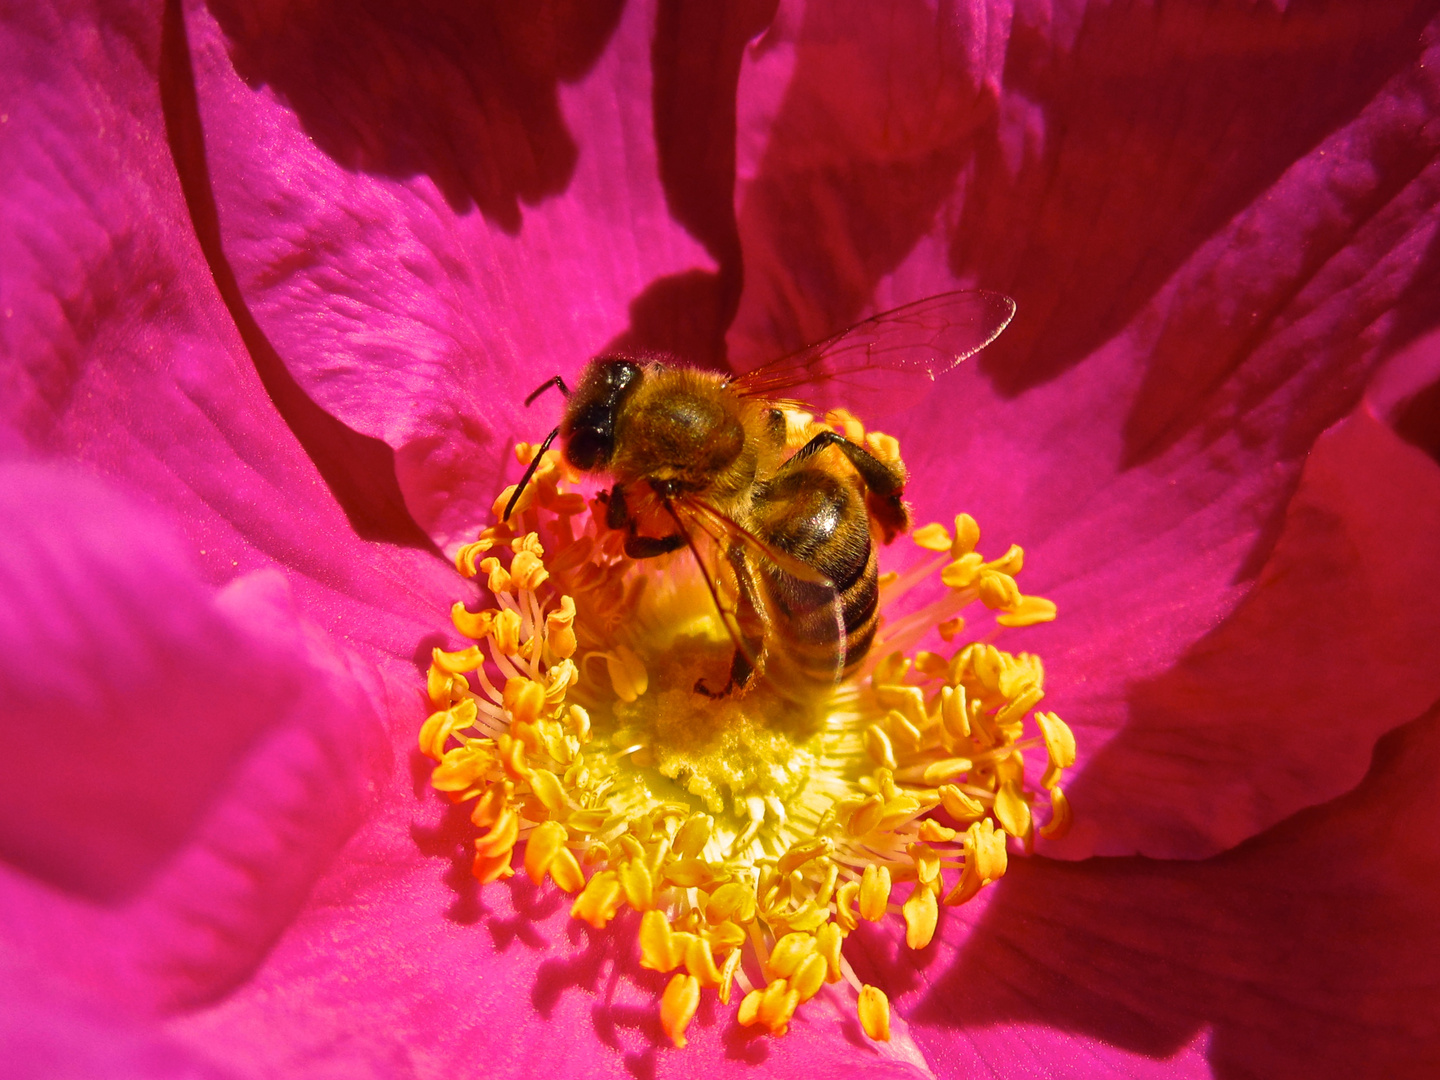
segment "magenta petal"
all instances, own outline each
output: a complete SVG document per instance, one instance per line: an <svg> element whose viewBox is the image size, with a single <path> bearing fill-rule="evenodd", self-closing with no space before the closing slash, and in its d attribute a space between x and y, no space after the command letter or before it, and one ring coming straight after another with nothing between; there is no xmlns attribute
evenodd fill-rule
<svg viewBox="0 0 1440 1080"><path fill-rule="evenodd" d="M204 1056L187 1050L148 1025L116 1011L50 988L38 989L31 978L17 978L11 970L0 970L0 1043L5 1049L4 1073L9 1080L51 1080L58 1077L115 1080L225 1080L236 1075L211 1065Z"/></svg>
<svg viewBox="0 0 1440 1080"><path fill-rule="evenodd" d="M576 85L558 89L559 111L547 111L545 96L512 101L498 92L480 52L464 43L491 37L474 5L456 5L452 41L423 24L393 27L338 7L312 20L284 20L268 43L257 20L226 20L224 31L202 4L187 13L208 156L226 254L251 313L303 388L334 416L395 448L400 482L412 514L444 545L456 546L487 518L518 437L538 441L555 421L553 402L526 414L520 402L543 378L569 373L626 328L627 305L657 278L712 267L711 257L670 219L660 184L650 117L649 52L653 15L638 4L627 8L607 45L604 29L552 74ZM476 123L474 110L496 119L477 126L528 151L535 182L506 180L508 143L467 146L464 130L446 130L449 120ZM269 78L253 61L259 51L305 50L310 39L321 64ZM388 96L414 93L435 104L424 123L385 113ZM407 128L399 144L370 139L374 125L394 122ZM325 75L333 51L350 58L330 80ZM566 48L566 40L536 38L534 48ZM458 87L478 98L461 110ZM409 154L404 168L387 158L390 152ZM503 207L485 192L508 191ZM351 76L349 61L360 63L364 79ZM466 158L482 178L467 181Z"/></svg>
<svg viewBox="0 0 1440 1080"><path fill-rule="evenodd" d="M255 635L217 609L176 540L150 515L142 514L96 482L48 466L0 464L0 533L7 537L7 555L0 569L0 701L5 701L0 759L0 848L10 862L65 889L112 902L139 889L186 838L236 762L302 689L305 673L296 656Z"/></svg>
<svg viewBox="0 0 1440 1080"><path fill-rule="evenodd" d="M267 570L238 580L218 595L199 581L180 545L164 524L89 479L52 467L8 463L0 480L0 529L12 540L0 580L0 697L5 701L0 751L0 849L12 867L0 886L11 955L97 991L123 993L133 1008L193 1003L226 991L256 963L370 806L372 785L389 770L391 760L372 701L382 695L376 678L299 620L285 580Z"/></svg>
<svg viewBox="0 0 1440 1080"><path fill-rule="evenodd" d="M1016 541L1027 550L1021 585L1060 604L1056 624L999 640L1045 657L1052 703L1079 733L1082 770L1130 722L1137 743L1152 742L1167 722L1174 737L1139 783L1150 795L1124 806L1096 801L1066 850L1204 856L1355 780L1371 737L1414 711L1412 703L1368 719L1356 752L1335 759L1293 745L1308 732L1272 707L1261 743L1296 771L1284 781L1247 765L1210 789L1216 756L1183 740L1204 727L1187 711L1165 721L1135 697L1182 663L1195 704L1233 689L1196 684L1195 654L1222 644L1252 666L1257 643L1211 636L1247 597L1268 560L1311 445L1354 409L1372 371L1434 323L1437 101L1437 34L1429 5L1396 6L1359 26L1338 8L1285 12L1262 6L1189 9L1007 4L963 5L954 24L911 10L885 22L860 4L808 8L802 20L777 22L755 64L740 218L748 287L730 340L736 353L816 337L877 306L969 284L1012 292L1020 305L1014 325L974 364L941 380L925 409L879 424L902 439L920 521L974 513L988 554ZM1412 616L1378 608L1341 614L1332 595L1289 601L1338 617L1333 646L1364 636L1406 641ZM1411 659L1381 669L1382 694L1408 693ZM1282 644L1294 672L1309 645L1293 635ZM1355 737L1348 719L1319 742Z"/></svg>
<svg viewBox="0 0 1440 1080"><path fill-rule="evenodd" d="M658 1023L657 999L670 976L640 969L634 952L638 918L630 912L599 933L568 917L571 899L548 883L537 889L521 874L507 884L480 888L468 872L473 830L462 807L442 812L419 770L419 795L395 782L383 812L359 835L252 980L222 1003L172 1023L171 1033L222 1061L255 1062L276 1075L301 1075L317 1059L342 1072L363 1073L377 1062L424 1061L426 1074L466 1076L479 1073L500 1080L546 1074L592 1080L637 1072L658 1077L845 1074L878 1079L928 1075L893 1048L869 1045L848 1009L839 1017L818 1000L781 1040L751 1034L733 1023L733 1012L707 993L683 1051L671 1048Z"/></svg>
<svg viewBox="0 0 1440 1080"><path fill-rule="evenodd" d="M945 922L944 939L931 956L897 956L913 993L905 998L912 1032L943 1075L967 1076L979 1050L1008 1044L1008 1060L1022 1062L1038 1026L1051 1029L1038 1040L1046 1059L1006 1074L1017 1077L1054 1075L1055 1062L1094 1060L1094 1075L1109 1075L1136 1055L1184 1061L1198 1044L1215 1076L1346 1078L1425 1078L1440 1058L1440 929L1433 916L1440 899L1440 824L1432 781L1440 762L1440 718L1433 710L1379 743L1372 771L1357 789L1331 803L1308 809L1224 855L1198 863L1157 862L1137 857L1067 864L1038 859L1016 862L977 915Z"/></svg>
<svg viewBox="0 0 1440 1080"><path fill-rule="evenodd" d="M328 626L340 626L370 656L411 659L418 641L441 626L456 589L454 571L428 553L361 542L315 466L277 412L220 298L196 237L171 158L158 88L162 21L150 4L108 5L84 18L31 7L0 34L0 94L10 101L0 172L0 289L7 314L0 325L7 360L0 366L0 414L12 449L81 459L102 475L164 509L208 582L220 586L239 573L283 564L306 615Z"/></svg>
<svg viewBox="0 0 1440 1080"><path fill-rule="evenodd" d="M1071 790L1077 827L1060 851L1202 855L1232 845L1300 808L1347 790L1363 775L1373 740L1440 698L1440 549L1440 468L1363 409L1316 441L1274 551L1241 605L1162 674L1130 685L1124 727L1092 758ZM1053 698L1062 714L1094 721L1109 710L1081 684L1060 688Z"/></svg>

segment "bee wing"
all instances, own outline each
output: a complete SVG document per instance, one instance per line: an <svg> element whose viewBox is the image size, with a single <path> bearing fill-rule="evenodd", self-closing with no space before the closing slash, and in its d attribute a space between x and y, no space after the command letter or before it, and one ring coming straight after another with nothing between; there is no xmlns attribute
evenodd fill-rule
<svg viewBox="0 0 1440 1080"><path fill-rule="evenodd" d="M699 500L688 499L679 504L677 519L712 538L715 552L725 554L723 569L708 565L693 540L690 545L709 583L713 597L738 648L772 687L788 698L815 685L835 685L843 674L846 634L842 600L835 584L812 566L768 544L729 517ZM727 609L716 583L723 580L733 592L736 607ZM754 637L757 624L761 635Z"/></svg>
<svg viewBox="0 0 1440 1080"><path fill-rule="evenodd" d="M769 362L734 378L730 385L738 394L782 401L793 395L806 404L824 408L863 403L867 417L881 415L913 404L927 393L936 377L990 344L1007 327L1017 307L1007 295L989 291L965 290L936 295L873 316L825 340Z"/></svg>

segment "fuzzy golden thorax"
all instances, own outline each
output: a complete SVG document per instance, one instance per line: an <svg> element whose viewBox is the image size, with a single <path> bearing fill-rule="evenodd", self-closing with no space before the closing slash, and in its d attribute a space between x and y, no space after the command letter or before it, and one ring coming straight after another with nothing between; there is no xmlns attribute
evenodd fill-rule
<svg viewBox="0 0 1440 1080"><path fill-rule="evenodd" d="M761 464L758 457L768 440L762 409L728 390L723 375L693 369L671 367L656 363L646 367L638 386L622 401L616 415L614 449L608 470L617 482L628 487L642 479L661 494L701 496L722 505L751 485Z"/></svg>

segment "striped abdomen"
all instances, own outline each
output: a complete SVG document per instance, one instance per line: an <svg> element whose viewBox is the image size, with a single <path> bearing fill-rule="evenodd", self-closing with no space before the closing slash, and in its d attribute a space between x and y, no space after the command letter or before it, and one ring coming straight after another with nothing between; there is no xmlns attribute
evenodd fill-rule
<svg viewBox="0 0 1440 1080"><path fill-rule="evenodd" d="M836 475L816 462L788 470L757 489L753 512L755 531L767 544L813 568L833 583L834 589L800 580L776 566L762 567L760 575L778 646L803 677L828 684L860 662L871 647L878 620L878 576L876 552L871 541L869 517L862 494L848 477ZM838 627L844 622L843 646Z"/></svg>

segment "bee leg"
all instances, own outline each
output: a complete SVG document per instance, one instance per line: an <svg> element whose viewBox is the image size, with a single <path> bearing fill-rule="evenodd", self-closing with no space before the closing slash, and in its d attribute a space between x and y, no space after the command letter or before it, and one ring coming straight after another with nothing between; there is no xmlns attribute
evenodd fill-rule
<svg viewBox="0 0 1440 1080"><path fill-rule="evenodd" d="M657 557L677 550L686 544L685 538L678 535L663 537L649 537L630 532L624 543L624 550L627 557L638 560Z"/></svg>
<svg viewBox="0 0 1440 1080"><path fill-rule="evenodd" d="M693 691L711 699L724 698L736 690L747 688L755 673L754 663L743 649L738 648L734 651L729 677L724 687L717 691L710 689L703 678L696 681Z"/></svg>
<svg viewBox="0 0 1440 1080"><path fill-rule="evenodd" d="M867 485L867 508L883 532L886 544L910 527L910 513L902 498L907 477L903 466L887 464L861 446L832 431L825 431L816 435L780 467L780 474L829 446L836 446L847 458Z"/></svg>
<svg viewBox="0 0 1440 1080"><path fill-rule="evenodd" d="M620 529L631 525L633 533L633 525L630 519L622 485L617 483L608 494L607 500L606 523L610 529Z"/></svg>
<svg viewBox="0 0 1440 1080"><path fill-rule="evenodd" d="M757 663L762 655L764 626L756 600L754 582L742 551L737 546L729 552L729 560L734 570L739 591L735 620L739 633L728 680L720 691L711 691L702 679L696 681L694 691L712 699L723 698L738 689L743 690L747 688L755 675Z"/></svg>
<svg viewBox="0 0 1440 1080"><path fill-rule="evenodd" d="M625 554L630 558L638 560L652 558L675 551L686 544L685 536L677 534L665 537L651 537L638 534L635 521L630 517L623 489L620 484L616 484L609 493L607 501L606 522L611 529L627 529L627 534L624 544Z"/></svg>

